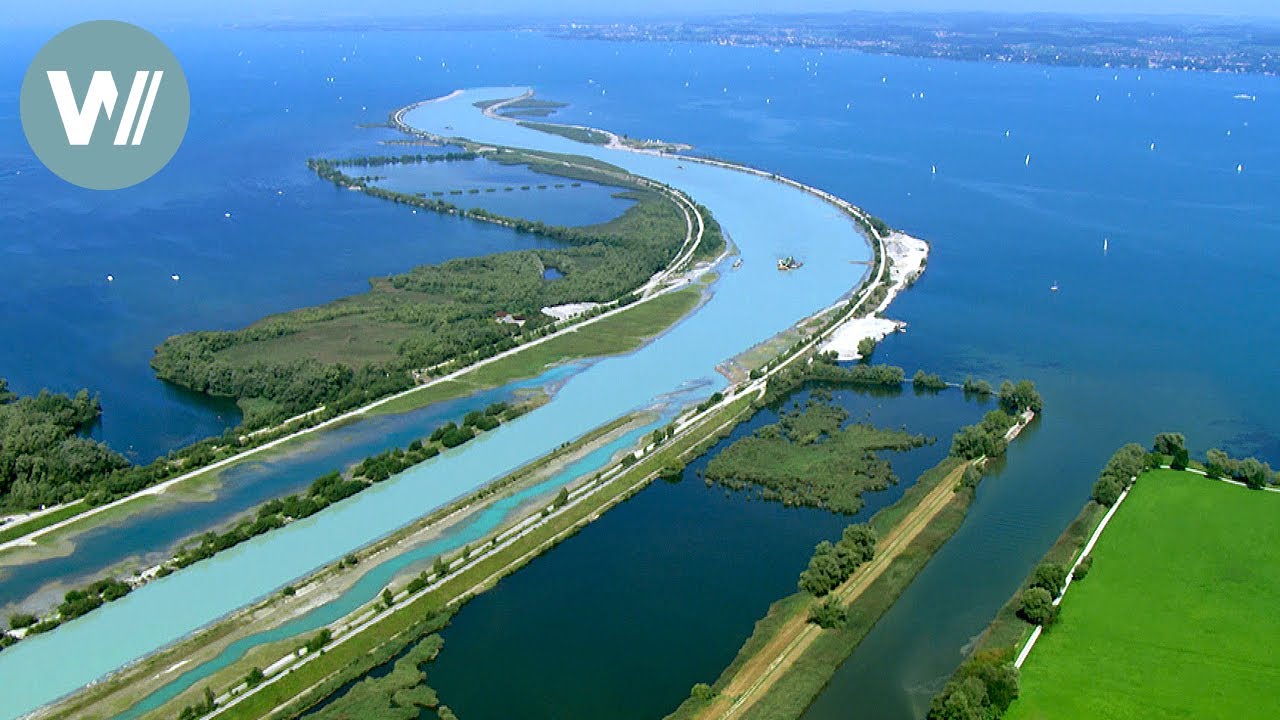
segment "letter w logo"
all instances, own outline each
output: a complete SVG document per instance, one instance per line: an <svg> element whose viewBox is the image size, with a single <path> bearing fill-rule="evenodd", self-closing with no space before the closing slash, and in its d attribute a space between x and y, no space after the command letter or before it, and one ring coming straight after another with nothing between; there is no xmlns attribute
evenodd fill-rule
<svg viewBox="0 0 1280 720"><path fill-rule="evenodd" d="M69 144L81 146L89 145L100 112L104 110L108 120L113 116L119 94L111 71L98 70L93 73L83 104L77 107L67 71L46 71ZM114 145L140 145L164 71L141 71L136 72L114 140ZM146 94L145 103L142 97L145 90ZM139 103L143 106L139 115ZM129 140L130 130L134 136Z"/></svg>

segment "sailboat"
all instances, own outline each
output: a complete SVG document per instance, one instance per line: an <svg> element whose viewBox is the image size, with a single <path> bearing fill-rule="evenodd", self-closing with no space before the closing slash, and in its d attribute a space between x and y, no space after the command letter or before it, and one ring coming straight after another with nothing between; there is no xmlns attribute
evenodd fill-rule
<svg viewBox="0 0 1280 720"><path fill-rule="evenodd" d="M1056 292L1060 289L1059 288L1057 281L1055 280L1051 286L1050 289L1051 292Z"/></svg>
<svg viewBox="0 0 1280 720"><path fill-rule="evenodd" d="M931 168L931 174L937 175L937 170L936 165L932 165Z"/></svg>

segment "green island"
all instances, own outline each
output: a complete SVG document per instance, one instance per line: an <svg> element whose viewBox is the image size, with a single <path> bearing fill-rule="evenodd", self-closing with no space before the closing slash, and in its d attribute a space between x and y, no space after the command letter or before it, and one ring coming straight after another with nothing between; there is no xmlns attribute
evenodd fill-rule
<svg viewBox="0 0 1280 720"><path fill-rule="evenodd" d="M669 718L758 718L762 719L799 718L845 660L935 553L962 525L988 460L1004 453L1010 440L1042 409L1042 400L1031 381L1002 382L997 405L980 423L957 430L948 457L922 475L897 502L877 512L868 522L849 525L837 540L821 542L797 582L797 592L774 603L726 669L714 683L698 683ZM814 362L780 372L768 398L810 383L872 387L899 387L906 381L902 368L880 365L839 366L820 355ZM799 438L815 431L831 436L829 412L811 404L803 414L816 413L810 420L784 419L770 435L783 433L784 421ZM985 383L966 381L972 390L991 387ZM791 454L806 453L805 445L793 444Z"/></svg>
<svg viewBox="0 0 1280 720"><path fill-rule="evenodd" d="M591 158L500 149L495 161L525 165L538 172L610 185L637 202L609 223L586 227L551 226L389 191L344 173L345 168L428 162L465 162L479 156L472 145L460 152L369 156L308 163L321 177L380 198L511 227L518 232L539 234L566 245L552 250L504 253L415 268L408 273L375 280L368 294L267 318L239 332L193 333L168 339L152 360L158 376L199 391L235 397L245 415L239 427L172 452L147 465L133 465L108 447L77 435L101 413L86 391L73 398L50 393L18 400L4 385L0 391L0 437L11 435L0 447L0 510L26 511L54 505L51 511L0 526L0 543L13 541L113 502L140 507L133 494L213 465L237 462L242 453L333 421L391 395L374 412L401 412L536 374L555 362L631 350L695 308L702 293L695 289L639 297L634 291L657 271L714 259L726 248L722 233L708 211L668 189ZM600 304L574 317L557 321L540 308L580 300ZM420 385L435 376L466 370L480 366L465 379ZM702 234L691 238L689 212L697 212ZM554 281L543 277L548 266L562 272Z"/></svg>
<svg viewBox="0 0 1280 720"><path fill-rule="evenodd" d="M484 110L494 106L501 106L497 113L507 117L545 117L552 114L558 110L568 106L566 103L530 97L511 100L498 100L480 101L472 104L478 108Z"/></svg>
<svg viewBox="0 0 1280 720"><path fill-rule="evenodd" d="M762 365L750 364L753 382L711 398L650 437L607 469L562 489L553 501L449 557L437 558L431 569L392 586L370 605L310 637L284 640L257 647L244 658L214 673L202 689L190 688L146 717L199 716L216 707L222 717L300 716L365 676L369 656L392 658L418 640L403 632L416 620L463 604L471 597L543 553L659 477L677 476L686 463L705 452L763 404L773 377L794 361L808 365L821 341L844 320L867 313L868 299L884 297L883 284L890 282L884 267L883 238L869 231L876 263L848 303L818 313L787 333L776 357L761 356ZM351 580L346 559L305 579L300 587L246 609L50 708L50 717L73 717L88 707L123 711L159 685L160 671L177 660L210 659L225 645L255 629L268 628L312 586L340 587ZM607 426L496 482L353 555L356 563L481 509L486 503L558 465L567 454L585 450L611 432ZM597 323L614 321L668 299L702 292L696 287L647 299ZM440 383L425 387L421 395L433 396L464 391ZM504 357L469 374L520 359L524 352ZM279 668L285 654L301 659L269 673L263 667ZM862 211L847 205L844 211L864 224ZM589 325L569 335L583 335L595 326Z"/></svg>
<svg viewBox="0 0 1280 720"><path fill-rule="evenodd" d="M603 132L589 128L576 126L526 121L520 121L519 125L532 129L567 138L581 143L601 145L608 144L610 136Z"/></svg>
<svg viewBox="0 0 1280 720"><path fill-rule="evenodd" d="M561 248L507 252L422 266L403 274L373 280L370 291L324 305L271 316L238 331L190 333L170 338L158 348L152 364L159 377L192 390L240 400L249 425L266 424L322 405L339 410L357 407L386 394L413 386L415 374L462 357L481 358L513 348L523 339L551 331L556 321L541 308L576 302L608 303L626 297L671 262L686 241L686 216L679 205L638 178L590 165L578 165L572 176L618 187L635 203L616 219L593 227L563 227L505 217L477 209L462 213L469 217L497 223L563 243ZM448 213L459 210L445 202L380 188L345 174L343 168L372 160L313 160L308 163L323 178L386 199ZM554 164L537 165L539 172L557 171ZM547 268L558 270L562 277L546 279Z"/></svg>
<svg viewBox="0 0 1280 720"><path fill-rule="evenodd" d="M846 424L848 412L814 396L805 407L783 412L778 422L761 428L751 435L738 440L717 454L707 465L706 480L739 491L757 487L761 498L786 504L826 508L833 512L850 515L861 509L863 492L882 490L898 481L888 461L874 454L881 450L905 450L927 444L928 438L903 431L877 428L865 423Z"/></svg>
<svg viewBox="0 0 1280 720"><path fill-rule="evenodd" d="M1152 712L1171 717L1252 717L1274 704L1280 676L1265 671L1273 654L1269 639L1280 633L1270 602L1278 590L1274 574L1266 570L1276 561L1280 527L1271 521L1280 505L1280 494L1259 491L1279 479L1266 464L1250 457L1239 461L1214 448L1201 463L1191 459L1181 433L1159 433L1150 449L1131 443L1117 450L1100 474L1089 500L982 634L974 648L930 706L929 720L1000 718L1148 717ZM1160 672L1133 672L1134 668L1160 668ZM1203 692L1185 693L1187 687L1199 687Z"/></svg>

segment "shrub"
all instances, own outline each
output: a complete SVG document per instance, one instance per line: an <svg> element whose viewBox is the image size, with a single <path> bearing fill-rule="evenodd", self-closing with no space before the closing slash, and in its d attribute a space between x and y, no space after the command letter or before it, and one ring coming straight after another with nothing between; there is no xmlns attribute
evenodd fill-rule
<svg viewBox="0 0 1280 720"><path fill-rule="evenodd" d="M962 680L953 680L946 685L941 693L932 700L927 716L927 720L984 720L989 717L987 710L990 704L984 684L978 678L970 677Z"/></svg>
<svg viewBox="0 0 1280 720"><path fill-rule="evenodd" d="M1083 580L1087 575L1092 565L1092 555L1087 555L1081 560L1072 573L1073 579L1077 581Z"/></svg>
<svg viewBox="0 0 1280 720"><path fill-rule="evenodd" d="M20 629L29 627L37 622L37 618L34 615L26 613L15 613L9 616L9 625L11 629Z"/></svg>
<svg viewBox="0 0 1280 720"><path fill-rule="evenodd" d="M875 349L876 345L876 341L869 337L861 339L857 345L857 351L861 360L865 361L869 360Z"/></svg>
<svg viewBox="0 0 1280 720"><path fill-rule="evenodd" d="M320 650L329 643L332 638L331 631L327 628L323 628L314 635L306 642L304 646L309 653L314 653Z"/></svg>
<svg viewBox="0 0 1280 720"><path fill-rule="evenodd" d="M707 702L714 698L717 694L711 686L705 683L695 683L691 690L691 697L700 702Z"/></svg>
<svg viewBox="0 0 1280 720"><path fill-rule="evenodd" d="M815 602L810 609L808 621L826 629L842 627L847 618L845 608L831 596L821 602Z"/></svg>

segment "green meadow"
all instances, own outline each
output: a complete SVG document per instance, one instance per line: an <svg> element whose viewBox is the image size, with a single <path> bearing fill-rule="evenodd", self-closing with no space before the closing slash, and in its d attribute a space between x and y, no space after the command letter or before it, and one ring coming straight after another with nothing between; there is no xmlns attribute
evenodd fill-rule
<svg viewBox="0 0 1280 720"><path fill-rule="evenodd" d="M1179 471L1161 470L1143 474L1093 549L1093 565L1086 578L1069 588L1057 622L1043 635L1022 669L1021 694L1004 717L1019 720L1094 718L1280 718L1280 571L1280 494L1249 490Z"/></svg>

